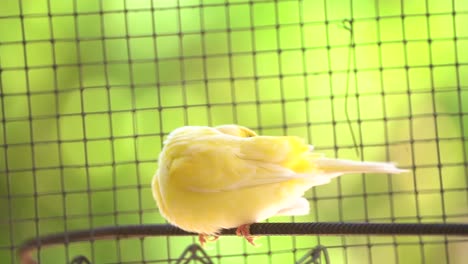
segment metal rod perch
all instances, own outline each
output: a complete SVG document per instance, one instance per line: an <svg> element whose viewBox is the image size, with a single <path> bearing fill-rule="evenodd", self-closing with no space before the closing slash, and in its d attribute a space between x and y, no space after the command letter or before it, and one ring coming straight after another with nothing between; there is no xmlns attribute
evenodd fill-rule
<svg viewBox="0 0 468 264"><path fill-rule="evenodd" d="M321 222L319 223L258 223L250 225L250 233L253 235L276 235L280 236L289 235L299 236L304 235L413 235L439 235L468 236L468 224L458 223L445 224L437 223L426 223L422 224L414 223L343 223ZM22 264L33 264L37 263L32 257L32 251L36 249L59 244L66 244L80 241L113 239L116 238L128 238L156 236L190 236L199 234L184 231L174 226L168 225L154 224L156 225L133 225L102 227L93 229L73 231L48 235L29 240L22 244L18 251L18 255ZM236 235L236 228L222 230L221 235Z"/></svg>

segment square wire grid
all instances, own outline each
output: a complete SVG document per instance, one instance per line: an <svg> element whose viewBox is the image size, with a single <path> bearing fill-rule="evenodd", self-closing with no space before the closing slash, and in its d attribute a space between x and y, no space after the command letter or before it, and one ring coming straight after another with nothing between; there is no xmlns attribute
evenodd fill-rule
<svg viewBox="0 0 468 264"><path fill-rule="evenodd" d="M315 145L317 150L336 157L368 160L390 160L413 170L411 174L390 176L350 175L307 192L312 212L307 216L274 218L269 221L457 222L466 222L468 214L467 140L468 128L468 3L462 0L362 1L222 1L218 0L140 1L110 0L95 1L59 0L23 1L10 0L0 7L0 101L2 110L0 136L0 257L5 263L16 263L15 250L26 239L51 233L110 225L164 223L151 196L150 184L164 137L175 128L186 125L242 124L267 135L298 135ZM467 240L441 237L363 237L265 237L260 248L249 247L239 238L222 238L208 253L215 263L288 263L299 260L308 250L320 244L328 249L331 263L462 263L466 258ZM194 238L168 238L164 237L76 243L40 250L37 257L44 263L65 262L77 255L86 255L94 263L159 263L177 259ZM350 118L361 156L356 158L346 113ZM350 34L343 22L351 19L354 45L350 45Z"/></svg>

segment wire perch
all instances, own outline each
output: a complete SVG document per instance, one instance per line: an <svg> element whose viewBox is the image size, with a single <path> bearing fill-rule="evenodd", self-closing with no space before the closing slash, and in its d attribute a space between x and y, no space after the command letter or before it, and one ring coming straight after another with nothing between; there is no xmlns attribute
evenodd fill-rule
<svg viewBox="0 0 468 264"><path fill-rule="evenodd" d="M319 223L258 223L250 225L250 233L253 235L443 235L468 236L468 224L458 223L444 224L436 223L432 224L426 223L422 224L414 223L344 223L323 222ZM22 264L34 264L38 263L32 257L32 251L36 249L54 245L81 241L96 240L102 240L120 238L139 238L151 236L190 236L199 234L184 231L174 226L168 225L129 225L123 226L102 227L93 229L73 231L64 233L51 234L26 241L18 250L18 256ZM236 235L236 228L222 230L220 235Z"/></svg>

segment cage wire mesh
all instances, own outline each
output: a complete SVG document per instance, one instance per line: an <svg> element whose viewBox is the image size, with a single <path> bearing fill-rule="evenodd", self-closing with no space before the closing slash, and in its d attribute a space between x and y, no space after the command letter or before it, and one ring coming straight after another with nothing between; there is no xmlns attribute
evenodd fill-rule
<svg viewBox="0 0 468 264"><path fill-rule="evenodd" d="M185 125L216 125L230 123L245 125L264 135L298 135L329 156L354 159L394 161L412 172L399 175L350 175L307 191L312 213L298 217L276 217L268 221L307 222L327 221L352 222L467 222L468 212L467 170L468 142L468 0L419 0L397 1L350 0L297 1L195 0L163 1L131 0L5 0L0 6L0 72L1 76L0 171L0 258L3 263L18 263L14 252L24 240L52 233L113 225L165 223L152 198L150 184L164 137L175 128ZM320 244L327 249L331 263L463 263L467 258L468 240L454 237L344 236L272 237L260 238L262 246L253 248L238 237L223 237L206 251L214 263L291 263L299 260L312 248ZM72 243L40 249L36 257L43 263L66 263L76 256L84 255L93 263L162 263L177 260L188 246L196 242L195 237L148 237ZM359 156L355 152L351 130L355 135Z"/></svg>

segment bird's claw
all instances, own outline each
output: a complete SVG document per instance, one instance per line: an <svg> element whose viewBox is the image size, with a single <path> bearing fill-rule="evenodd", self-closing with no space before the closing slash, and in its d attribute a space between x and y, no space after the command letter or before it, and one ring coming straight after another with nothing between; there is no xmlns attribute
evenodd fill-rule
<svg viewBox="0 0 468 264"><path fill-rule="evenodd" d="M203 234L199 234L199 241L202 247L204 246L206 242L213 242L218 240L219 238L219 236L215 235L209 235Z"/></svg>
<svg viewBox="0 0 468 264"><path fill-rule="evenodd" d="M256 246L258 245L253 241L259 237L256 236L252 236L250 233L250 225L242 225L237 228L236 233L237 236L241 236L245 238L251 245Z"/></svg>

